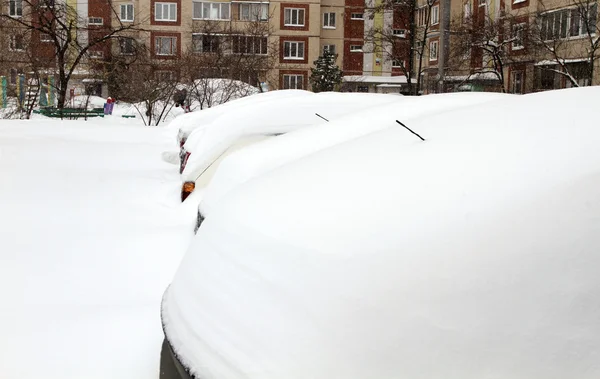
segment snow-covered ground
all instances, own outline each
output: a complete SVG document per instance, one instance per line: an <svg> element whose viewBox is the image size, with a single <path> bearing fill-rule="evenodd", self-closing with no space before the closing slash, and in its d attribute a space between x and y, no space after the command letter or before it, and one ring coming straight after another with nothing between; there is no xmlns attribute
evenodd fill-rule
<svg viewBox="0 0 600 379"><path fill-rule="evenodd" d="M175 136L169 129L140 127L140 120L112 117L87 121L60 121L41 118L30 121L0 121L0 379L49 378L157 378L162 334L159 309L162 293L170 282L191 237L195 211L179 203L179 177L176 167L164 162L161 157L162 152L174 149Z"/></svg>

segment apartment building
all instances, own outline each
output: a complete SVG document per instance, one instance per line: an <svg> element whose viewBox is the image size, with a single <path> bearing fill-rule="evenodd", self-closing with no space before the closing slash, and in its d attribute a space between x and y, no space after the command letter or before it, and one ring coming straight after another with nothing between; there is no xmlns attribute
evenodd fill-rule
<svg viewBox="0 0 600 379"><path fill-rule="evenodd" d="M454 47L463 43L459 38L473 38L472 48L463 57L459 56L438 71L439 92L460 90L481 91L505 91L513 93L525 93L576 86L596 85L600 84L599 62L600 50L595 44L598 39L598 8L596 0L451 0L450 8L451 32L458 19L466 20L470 28L481 32L461 36L457 33L450 33L449 44L442 46L441 56L448 55ZM487 43L487 50L480 47Z"/></svg>

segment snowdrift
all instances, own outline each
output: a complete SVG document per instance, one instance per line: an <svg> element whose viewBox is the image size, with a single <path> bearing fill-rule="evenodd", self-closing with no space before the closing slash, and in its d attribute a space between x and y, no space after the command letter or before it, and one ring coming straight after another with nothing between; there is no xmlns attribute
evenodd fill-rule
<svg viewBox="0 0 600 379"><path fill-rule="evenodd" d="M590 112L600 99L600 88L591 87L513 97L413 120L409 126L427 139L424 143L403 128L388 128L306 156L234 188L217 204L197 234L163 300L162 314L165 334L180 361L197 377L205 379L335 378L354 379L430 378L593 379L600 377L600 155L600 131Z"/></svg>

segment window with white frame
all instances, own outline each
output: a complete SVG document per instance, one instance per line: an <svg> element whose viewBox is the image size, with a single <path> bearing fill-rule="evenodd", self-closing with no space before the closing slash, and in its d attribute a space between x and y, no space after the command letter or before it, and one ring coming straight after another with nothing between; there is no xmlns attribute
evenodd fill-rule
<svg viewBox="0 0 600 379"><path fill-rule="evenodd" d="M284 8L284 26L305 26L305 9L301 8Z"/></svg>
<svg viewBox="0 0 600 379"><path fill-rule="evenodd" d="M431 8L431 25L438 25L439 23L439 5L436 5Z"/></svg>
<svg viewBox="0 0 600 379"><path fill-rule="evenodd" d="M9 0L9 16L14 17L21 17L23 14L23 1L21 0Z"/></svg>
<svg viewBox="0 0 600 379"><path fill-rule="evenodd" d="M420 27L425 26L427 18L427 7L421 7L417 9L416 21L417 26Z"/></svg>
<svg viewBox="0 0 600 379"><path fill-rule="evenodd" d="M135 39L131 38L124 37L119 39L120 53L122 55L133 55L135 52Z"/></svg>
<svg viewBox="0 0 600 379"><path fill-rule="evenodd" d="M336 14L333 12L325 12L323 15L323 28L334 29L336 28Z"/></svg>
<svg viewBox="0 0 600 379"><path fill-rule="evenodd" d="M52 36L46 33L40 33L40 42L53 42Z"/></svg>
<svg viewBox="0 0 600 379"><path fill-rule="evenodd" d="M405 67L405 65L403 61L399 59L393 59L392 62L392 67L396 68L400 68Z"/></svg>
<svg viewBox="0 0 600 379"><path fill-rule="evenodd" d="M406 36L406 29L393 29L392 33L393 33L394 36L401 38L405 38Z"/></svg>
<svg viewBox="0 0 600 379"><path fill-rule="evenodd" d="M350 45L350 52L362 52L363 50L363 46L361 45Z"/></svg>
<svg viewBox="0 0 600 379"><path fill-rule="evenodd" d="M304 55L305 43L301 41L284 41L284 59L296 59L300 60L304 59Z"/></svg>
<svg viewBox="0 0 600 379"><path fill-rule="evenodd" d="M102 59L104 56L103 51L89 51L89 57L93 59Z"/></svg>
<svg viewBox="0 0 600 379"><path fill-rule="evenodd" d="M219 35L211 34L192 34L192 42L193 52L198 53L213 53L218 52L220 47L222 44L223 36Z"/></svg>
<svg viewBox="0 0 600 379"><path fill-rule="evenodd" d="M177 3L161 2L156 2L154 10L155 8L154 21L164 21L173 22L177 21Z"/></svg>
<svg viewBox="0 0 600 379"><path fill-rule="evenodd" d="M283 89L303 89L304 76L302 75L294 75L284 74L283 77Z"/></svg>
<svg viewBox="0 0 600 379"><path fill-rule="evenodd" d="M162 56L173 56L177 54L177 37L167 36L156 36L155 39L155 54Z"/></svg>
<svg viewBox="0 0 600 379"><path fill-rule="evenodd" d="M514 24L512 27L512 37L513 39L511 45L512 50L519 50L524 48L524 43L523 41L526 24L524 23L520 23L518 24Z"/></svg>
<svg viewBox="0 0 600 379"><path fill-rule="evenodd" d="M236 35L232 37L232 52L235 54L258 55L266 55L267 53L268 38L265 35L264 37L258 36Z"/></svg>
<svg viewBox="0 0 600 379"><path fill-rule="evenodd" d="M364 20L364 14L362 13L351 13L351 20Z"/></svg>
<svg viewBox="0 0 600 379"><path fill-rule="evenodd" d="M24 51L25 49L25 44L24 39L22 35L11 35L9 41L9 49L13 51Z"/></svg>
<svg viewBox="0 0 600 379"><path fill-rule="evenodd" d="M545 13L539 16L538 21L542 40L556 40L582 36L588 34L588 26L591 27L590 34L596 34L597 11L597 3L590 3L588 7L584 6L575 8L569 8Z"/></svg>
<svg viewBox="0 0 600 379"><path fill-rule="evenodd" d="M120 21L131 22L135 21L134 20L134 5L132 4L121 4L120 7Z"/></svg>
<svg viewBox="0 0 600 379"><path fill-rule="evenodd" d="M193 19L214 20L230 20L230 3L208 2L193 2Z"/></svg>
<svg viewBox="0 0 600 379"><path fill-rule="evenodd" d="M469 21L472 15L472 9L470 0L467 0L467 2L463 4L463 23Z"/></svg>
<svg viewBox="0 0 600 379"><path fill-rule="evenodd" d="M429 47L429 60L432 61L436 61L438 58L438 49L439 43L436 39L436 41L431 41Z"/></svg>
<svg viewBox="0 0 600 379"><path fill-rule="evenodd" d="M487 0L479 0L479 6L485 6L487 4Z"/></svg>
<svg viewBox="0 0 600 379"><path fill-rule="evenodd" d="M99 17L89 17L88 20L88 25L103 25L103 18Z"/></svg>
<svg viewBox="0 0 600 379"><path fill-rule="evenodd" d="M266 3L239 3L239 20L244 21L267 21L269 16L268 10L270 5Z"/></svg>
<svg viewBox="0 0 600 379"><path fill-rule="evenodd" d="M336 54L336 45L334 44L323 45L323 53L330 52L328 53Z"/></svg>

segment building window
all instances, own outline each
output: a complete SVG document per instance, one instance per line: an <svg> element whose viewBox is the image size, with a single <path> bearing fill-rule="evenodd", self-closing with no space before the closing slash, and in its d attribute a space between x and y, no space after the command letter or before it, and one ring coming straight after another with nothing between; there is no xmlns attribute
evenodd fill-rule
<svg viewBox="0 0 600 379"><path fill-rule="evenodd" d="M362 52L363 46L361 45L350 45L350 52Z"/></svg>
<svg viewBox="0 0 600 379"><path fill-rule="evenodd" d="M540 25L540 33L543 40L554 40L587 35L588 31L587 25L593 26L591 31L590 29L590 34L596 34L597 11L597 3L592 3L587 10L581 7L566 9L545 13L541 15L538 21Z"/></svg>
<svg viewBox="0 0 600 379"><path fill-rule="evenodd" d="M334 12L327 12L323 14L323 28L334 29L336 28L336 16Z"/></svg>
<svg viewBox="0 0 600 379"><path fill-rule="evenodd" d="M120 50L120 54L123 55L131 55L135 54L135 39L131 38L124 37L119 39Z"/></svg>
<svg viewBox="0 0 600 379"><path fill-rule="evenodd" d="M135 21L134 20L134 5L132 4L121 4L120 7L120 21L131 22Z"/></svg>
<svg viewBox="0 0 600 379"><path fill-rule="evenodd" d="M400 68L405 67L404 62L402 60L398 59L393 59L392 62L392 67L396 68Z"/></svg>
<svg viewBox="0 0 600 379"><path fill-rule="evenodd" d="M173 22L177 21L177 3L161 3L157 2L155 5L155 18L154 16L155 21L166 21Z"/></svg>
<svg viewBox="0 0 600 379"><path fill-rule="evenodd" d="M436 5L431 8L431 25L438 25L439 23L439 5Z"/></svg>
<svg viewBox="0 0 600 379"><path fill-rule="evenodd" d="M487 4L487 0L479 0L479 6L485 6Z"/></svg>
<svg viewBox="0 0 600 379"><path fill-rule="evenodd" d="M393 35L400 38L405 38L406 36L406 30L404 29L393 29Z"/></svg>
<svg viewBox="0 0 600 379"><path fill-rule="evenodd" d="M364 20L364 14L362 13L351 13L351 20Z"/></svg>
<svg viewBox="0 0 600 379"><path fill-rule="evenodd" d="M23 14L23 9L22 0L9 0L9 15L12 17L21 17Z"/></svg>
<svg viewBox="0 0 600 379"><path fill-rule="evenodd" d="M11 37L10 35L9 45L9 49L13 51L23 51L25 50L25 46L24 39L22 35L12 35Z"/></svg>
<svg viewBox="0 0 600 379"><path fill-rule="evenodd" d="M238 35L232 37L232 52L235 54L263 55L267 55L267 47L268 41L267 37Z"/></svg>
<svg viewBox="0 0 600 379"><path fill-rule="evenodd" d="M284 26L305 26L305 9L299 8L284 8Z"/></svg>
<svg viewBox="0 0 600 379"><path fill-rule="evenodd" d="M104 56L103 51L89 51L89 57L93 59L102 59Z"/></svg>
<svg viewBox="0 0 600 379"><path fill-rule="evenodd" d="M193 52L198 53L213 53L218 52L220 47L222 44L222 36L213 34L193 34L192 37Z"/></svg>
<svg viewBox="0 0 600 379"><path fill-rule="evenodd" d="M173 56L177 54L177 37L166 37L160 36L162 37L155 37L155 54L162 56Z"/></svg>
<svg viewBox="0 0 600 379"><path fill-rule="evenodd" d="M512 71L511 74L511 93L519 94L523 94L523 90L524 80L523 81L524 76L523 71Z"/></svg>
<svg viewBox="0 0 600 379"><path fill-rule="evenodd" d="M429 60L432 61L436 61L438 58L438 41L432 41L430 42L429 51Z"/></svg>
<svg viewBox="0 0 600 379"><path fill-rule="evenodd" d="M472 10L470 0L463 5L463 23L465 23L469 20L471 19L472 14Z"/></svg>
<svg viewBox="0 0 600 379"><path fill-rule="evenodd" d="M193 2L193 19L216 20L230 20L230 3L204 2Z"/></svg>
<svg viewBox="0 0 600 379"><path fill-rule="evenodd" d="M103 25L103 18L99 17L89 17L88 20L88 25Z"/></svg>
<svg viewBox="0 0 600 379"><path fill-rule="evenodd" d="M304 59L305 42L285 41L284 44L284 59L295 59L300 60Z"/></svg>
<svg viewBox="0 0 600 379"><path fill-rule="evenodd" d="M40 42L44 42L45 43L49 42L53 42L52 36L46 33L40 33Z"/></svg>
<svg viewBox="0 0 600 379"><path fill-rule="evenodd" d="M523 41L526 24L524 23L520 23L512 26L512 36L513 40L511 46L513 51L514 50L519 50L524 48L524 43Z"/></svg>
<svg viewBox="0 0 600 379"><path fill-rule="evenodd" d="M292 75L284 74L283 77L283 89L303 89L304 76L302 75Z"/></svg>
<svg viewBox="0 0 600 379"><path fill-rule="evenodd" d="M269 4L259 3L240 3L239 6L239 20L244 21L268 21L268 12Z"/></svg>
<svg viewBox="0 0 600 379"><path fill-rule="evenodd" d="M328 52L332 54L336 54L336 48L335 44L331 44L327 45L324 45L323 48L323 53L327 53Z"/></svg>
<svg viewBox="0 0 600 379"><path fill-rule="evenodd" d="M417 10L416 24L419 27L425 26L427 18L427 7L422 7Z"/></svg>

